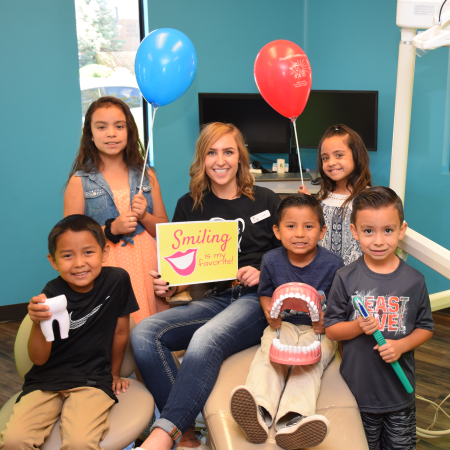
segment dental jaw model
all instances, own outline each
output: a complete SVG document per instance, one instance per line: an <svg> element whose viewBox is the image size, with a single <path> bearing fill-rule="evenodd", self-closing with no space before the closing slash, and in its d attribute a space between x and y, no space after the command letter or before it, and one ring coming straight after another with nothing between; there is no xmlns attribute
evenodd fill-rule
<svg viewBox="0 0 450 450"><path fill-rule="evenodd" d="M41 321L41 330L47 342L51 342L54 341L54 335L52 326L54 320L58 321L61 339L65 339L69 337L68 336L70 325L70 318L67 309L67 300L64 294L53 298L46 299L44 304L50 307L49 311L52 315L50 319Z"/></svg>
<svg viewBox="0 0 450 450"><path fill-rule="evenodd" d="M315 322L319 321L319 315L321 311L321 301L319 293L309 285L301 283L286 283L276 289L272 297L270 316L276 319L282 310L289 309L306 312L310 315L311 321ZM277 330L277 338L273 340L270 350L269 356L271 361L282 364L291 365L307 365L317 363L321 358L321 351L320 334L317 341L307 347L303 346L294 346L281 344L280 339L279 330Z"/></svg>

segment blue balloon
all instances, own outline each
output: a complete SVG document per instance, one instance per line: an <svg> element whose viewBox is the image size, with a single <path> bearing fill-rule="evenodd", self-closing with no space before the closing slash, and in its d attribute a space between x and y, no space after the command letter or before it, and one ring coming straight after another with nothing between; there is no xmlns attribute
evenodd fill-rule
<svg viewBox="0 0 450 450"><path fill-rule="evenodd" d="M155 107L164 106L174 101L184 94L193 82L197 67L197 57L195 49L190 39L183 33L175 29L167 28L162 28L152 31L141 43L136 54L135 65L136 79L142 94L147 101Z"/></svg>

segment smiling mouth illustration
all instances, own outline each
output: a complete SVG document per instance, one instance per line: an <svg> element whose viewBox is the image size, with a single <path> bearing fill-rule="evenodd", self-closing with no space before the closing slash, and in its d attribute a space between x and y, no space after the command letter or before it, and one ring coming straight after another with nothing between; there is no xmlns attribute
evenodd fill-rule
<svg viewBox="0 0 450 450"><path fill-rule="evenodd" d="M171 266L178 275L183 276L187 276L191 275L194 271L196 267L196 257L198 248L194 249L189 249L184 252L179 251L167 257L163 257Z"/></svg>

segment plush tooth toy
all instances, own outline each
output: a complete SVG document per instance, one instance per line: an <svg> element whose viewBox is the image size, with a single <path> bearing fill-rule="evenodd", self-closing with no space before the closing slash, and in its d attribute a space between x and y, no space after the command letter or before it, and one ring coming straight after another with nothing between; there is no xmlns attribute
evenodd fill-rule
<svg viewBox="0 0 450 450"><path fill-rule="evenodd" d="M321 304L321 298L318 292L313 288L306 284L293 282L284 284L277 288L273 294L272 298L270 314L271 318L277 318L281 311L288 309L305 312L310 315L311 321L315 322L319 321L320 313L322 311ZM277 336L272 343L269 354L270 360L277 363L289 365L308 365L318 362L321 358L321 351L320 334L317 341L307 347L285 345L280 342L279 330L277 330Z"/></svg>
<svg viewBox="0 0 450 450"><path fill-rule="evenodd" d="M54 341L54 335L52 326L54 320L58 321L59 325L60 335L61 339L66 339L68 336L70 325L70 318L67 309L67 300L65 295L61 295L55 297L46 299L44 304L50 307L49 312L53 313L50 319L44 320L40 323L42 332L47 342L51 342Z"/></svg>

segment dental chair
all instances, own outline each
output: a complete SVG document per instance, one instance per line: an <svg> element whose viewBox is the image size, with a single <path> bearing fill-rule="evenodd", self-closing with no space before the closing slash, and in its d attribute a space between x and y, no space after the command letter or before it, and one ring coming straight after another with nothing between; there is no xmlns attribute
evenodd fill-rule
<svg viewBox="0 0 450 450"><path fill-rule="evenodd" d="M154 412L154 401L152 396L142 383L130 378L130 385L126 392L118 396L119 402L110 409L110 428L106 438L99 444L106 450L119 450L123 449L135 440L149 424ZM16 367L19 374L22 378L32 368L32 363L28 356L27 344L32 325L31 318L27 315L21 324L16 337L14 350ZM59 450L61 446L60 419L58 420L40 450ZM129 340L128 342L120 373L121 377L128 377L135 371L136 367ZM19 392L10 399L0 411L0 431L4 430L10 417ZM134 320L130 317L130 331L135 325Z"/></svg>
<svg viewBox="0 0 450 450"><path fill-rule="evenodd" d="M215 450L282 450L275 442L275 429L273 425L269 430L268 440L262 444L251 444L246 438L243 432L233 418L230 411L230 398L231 392L235 387L245 384L251 363L260 345L258 345L235 354L226 359L222 365L215 385L205 405L202 413L208 432L208 444ZM316 413L326 416L330 423L330 430L326 439L319 445L313 448L319 450L369 450L356 400L340 374L339 369L341 361L340 355L337 351L334 357L324 372L319 396L317 402ZM181 357L185 352L180 352L173 357ZM197 292L194 299L202 298ZM176 296L171 300L177 302Z"/></svg>

